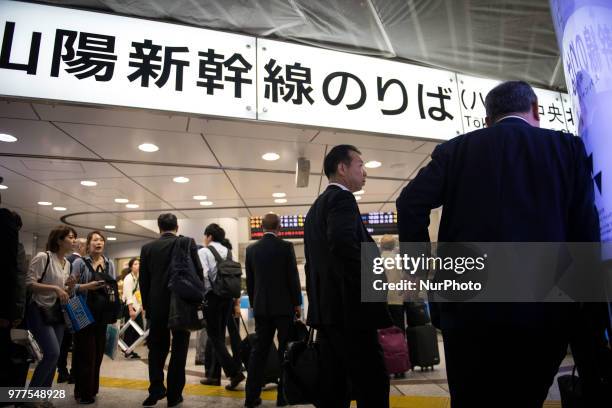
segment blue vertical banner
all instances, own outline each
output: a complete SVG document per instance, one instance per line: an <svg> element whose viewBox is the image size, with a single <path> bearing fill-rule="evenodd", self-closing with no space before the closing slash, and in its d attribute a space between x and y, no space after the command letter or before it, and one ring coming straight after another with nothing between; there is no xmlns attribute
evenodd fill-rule
<svg viewBox="0 0 612 408"><path fill-rule="evenodd" d="M595 187L595 198L600 220L602 242L612 242L612 0L550 0L551 12L562 57L568 92L575 112L578 134L583 139L592 167L592 176ZM604 254L605 258L612 259L612 254Z"/></svg>

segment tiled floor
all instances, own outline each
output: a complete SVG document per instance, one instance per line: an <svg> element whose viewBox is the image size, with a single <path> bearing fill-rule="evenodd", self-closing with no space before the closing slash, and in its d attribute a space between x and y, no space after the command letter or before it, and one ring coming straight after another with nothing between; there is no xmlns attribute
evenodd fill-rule
<svg viewBox="0 0 612 408"><path fill-rule="evenodd" d="M101 389L95 407L139 407L148 394L147 367L145 360L128 360L120 356L115 361L105 356L101 372ZM391 395L391 407L396 408L450 408L448 389L445 377L443 346L440 341L441 364L432 371L410 371L404 379L392 380ZM230 392L221 387L202 386L198 383L203 374L203 367L195 365L195 347L190 347L187 366L187 383L184 394L185 402L181 405L185 408L192 407L204 407L227 408L244 406L244 382L236 392ZM53 403L58 407L76 407L77 403L72 396L72 385L61 384L56 386L67 390L67 398ZM262 407L275 407L276 392L273 386L262 394L263 403ZM549 393L549 400L545 406L546 408L560 407L558 390L555 383ZM561 372L571 369L572 361L569 356L563 363ZM141 356L146 357L147 349L142 347L137 350ZM157 406L166 407L166 400L158 402Z"/></svg>

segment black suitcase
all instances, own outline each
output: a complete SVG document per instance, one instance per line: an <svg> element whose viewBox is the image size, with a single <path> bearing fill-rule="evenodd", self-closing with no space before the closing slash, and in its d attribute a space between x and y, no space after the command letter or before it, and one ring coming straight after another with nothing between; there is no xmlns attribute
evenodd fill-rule
<svg viewBox="0 0 612 408"><path fill-rule="evenodd" d="M272 342L267 358L264 379L264 384L272 383L279 384L280 374L280 362L277 348L274 342ZM241 316L241 320L247 334L247 337L242 340L240 344L240 357L244 365L248 371L248 367L252 346L256 339L256 334L254 333L249 334L247 327Z"/></svg>
<svg viewBox="0 0 612 408"><path fill-rule="evenodd" d="M436 329L431 325L422 325L424 326L408 327L406 330L406 334L411 362L413 366L420 366L421 369L430 367L432 368L440 363Z"/></svg>
<svg viewBox="0 0 612 408"><path fill-rule="evenodd" d="M431 320L427 309L427 305L423 302L410 302L405 304L406 312L406 318L407 326L411 327L418 326L422 326L431 323Z"/></svg>

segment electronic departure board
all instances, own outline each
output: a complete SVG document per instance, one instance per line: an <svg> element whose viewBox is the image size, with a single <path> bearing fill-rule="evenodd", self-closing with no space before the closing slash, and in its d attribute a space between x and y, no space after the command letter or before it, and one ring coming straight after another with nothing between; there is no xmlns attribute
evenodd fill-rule
<svg viewBox="0 0 612 408"><path fill-rule="evenodd" d="M375 212L371 213L362 214L362 220L365 226L371 235L397 234L397 213L393 212ZM280 216L281 222L281 227L279 236L283 238L303 238L304 232L304 224L306 217L305 215L286 215ZM251 239L259 239L263 236L264 232L261 224L263 217L250 217L250 233Z"/></svg>

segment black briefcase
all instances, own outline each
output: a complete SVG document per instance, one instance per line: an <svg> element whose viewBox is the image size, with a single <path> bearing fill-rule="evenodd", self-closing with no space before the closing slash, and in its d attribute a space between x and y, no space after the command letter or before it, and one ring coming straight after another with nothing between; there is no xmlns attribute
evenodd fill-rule
<svg viewBox="0 0 612 408"><path fill-rule="evenodd" d="M571 375L563 375L558 377L557 380L561 398L561 404L562 408L585 408L581 383L580 378L575 375L576 366L574 366Z"/></svg>
<svg viewBox="0 0 612 408"><path fill-rule="evenodd" d="M282 385L283 397L288 404L293 405L312 404L316 402L318 398L320 364L319 360L320 356L319 344L314 341L314 329L310 328L308 339L289 343L285 352L283 363L282 378Z"/></svg>
<svg viewBox="0 0 612 408"><path fill-rule="evenodd" d="M176 330L196 331L206 327L206 322L204 312L204 304L201 302L189 302L184 300L173 292L171 292L168 322L167 329Z"/></svg>

